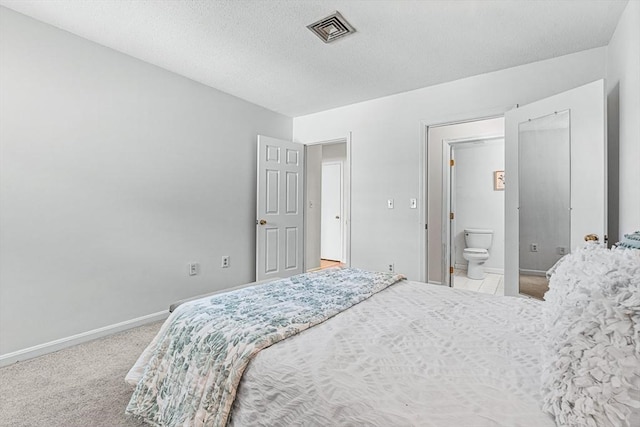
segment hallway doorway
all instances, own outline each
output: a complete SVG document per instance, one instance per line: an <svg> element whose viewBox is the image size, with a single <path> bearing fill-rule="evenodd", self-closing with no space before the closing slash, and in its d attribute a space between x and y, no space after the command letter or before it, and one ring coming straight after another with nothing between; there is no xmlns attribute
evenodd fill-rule
<svg viewBox="0 0 640 427"><path fill-rule="evenodd" d="M350 169L349 140L346 138L341 140L327 141L314 144L306 144L306 157L307 165L306 170L305 233L305 256L306 270L311 271L334 266L349 266L349 261Z"/></svg>

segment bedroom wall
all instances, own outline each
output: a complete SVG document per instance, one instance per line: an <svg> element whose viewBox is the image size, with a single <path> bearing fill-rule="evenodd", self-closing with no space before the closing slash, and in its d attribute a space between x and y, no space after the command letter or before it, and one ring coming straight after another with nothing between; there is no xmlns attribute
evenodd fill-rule
<svg viewBox="0 0 640 427"><path fill-rule="evenodd" d="M174 300L252 281L255 276L255 233L256 133L291 140L293 119L281 115L0 7L0 295L0 357L12 352L166 310ZM186 263L199 262L200 274L189 278ZM231 268L220 267L222 255L230 255Z"/></svg>
<svg viewBox="0 0 640 427"><path fill-rule="evenodd" d="M420 244L425 222L422 209L409 209L409 198L418 198L422 207L420 164L423 151L424 125L488 116L503 112L517 104L524 104L605 77L606 48L602 47L534 63L468 78L300 117L294 118L294 140L300 142L335 139L352 132L352 146L351 249L353 266L383 271L388 263L394 262L396 271L406 274L410 279L423 280L424 251ZM387 209L386 202L390 198L396 199L395 209Z"/></svg>
<svg viewBox="0 0 640 427"><path fill-rule="evenodd" d="M640 145L640 1L629 1L619 21L615 32L607 48L606 70L608 103L609 183L609 222L610 244L620 240L623 234L632 232L640 229Z"/></svg>

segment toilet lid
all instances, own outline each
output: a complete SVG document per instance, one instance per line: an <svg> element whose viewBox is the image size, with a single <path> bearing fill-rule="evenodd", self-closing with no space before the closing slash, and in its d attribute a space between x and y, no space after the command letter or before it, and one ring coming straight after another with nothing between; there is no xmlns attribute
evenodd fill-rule
<svg viewBox="0 0 640 427"><path fill-rule="evenodd" d="M489 252L485 249L477 248L465 248L464 251L465 253L476 254L484 254Z"/></svg>

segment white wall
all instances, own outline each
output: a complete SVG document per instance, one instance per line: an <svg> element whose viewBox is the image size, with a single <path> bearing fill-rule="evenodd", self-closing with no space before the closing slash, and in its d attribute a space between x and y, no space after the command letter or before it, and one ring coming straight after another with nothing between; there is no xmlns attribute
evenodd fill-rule
<svg viewBox="0 0 640 427"><path fill-rule="evenodd" d="M485 270L503 274L504 264L504 190L494 190L493 175L496 170L504 170L504 138L496 140L489 140L482 143L469 143L459 144L454 147L455 163L454 169L455 177L455 229L454 233L455 249L455 264L467 269L467 262L462 255L465 247L464 230L468 228L485 229L494 230L492 245L489 250L490 256L484 265Z"/></svg>
<svg viewBox="0 0 640 427"><path fill-rule="evenodd" d="M335 139L352 132L352 198L351 260L353 266L383 271L388 263L395 262L396 271L406 274L410 279L424 279L421 266L426 255L421 245L425 221L420 209L409 209L409 198L422 199L420 170L424 125L491 115L498 111L504 111L518 103L524 104L604 77L606 48L597 48L569 55L455 81L301 117L294 118L294 140L301 142ZM396 199L395 209L387 209L386 202L390 198Z"/></svg>
<svg viewBox="0 0 640 427"><path fill-rule="evenodd" d="M427 167L428 180L427 185L427 222L428 226L427 235L427 277L429 282L442 283L444 266L442 257L443 247L443 234L447 233L448 212L443 211L443 194L444 190L443 172L448 172L448 165L444 164L443 156L444 142L447 141L498 136L504 134L504 117L491 118L493 119L478 120L441 126L430 126L428 130ZM494 237L504 242L504 233ZM504 252L500 254L493 254L493 258L504 257Z"/></svg>
<svg viewBox="0 0 640 427"><path fill-rule="evenodd" d="M346 161L346 143L331 143L329 144L323 144L322 157L323 162L342 162Z"/></svg>
<svg viewBox="0 0 640 427"><path fill-rule="evenodd" d="M255 231L256 133L290 140L293 120L0 7L0 307L0 355L167 309L177 299L252 281L255 276ZM200 262L201 275L188 277L187 262ZM222 255L231 255L231 268L222 270L220 265Z"/></svg>
<svg viewBox="0 0 640 427"><path fill-rule="evenodd" d="M321 190L323 144L307 146L305 157L306 166L305 175L306 194L305 197L306 202L305 211L305 258L306 262L305 267L307 271L316 268L320 267L321 251Z"/></svg>
<svg viewBox="0 0 640 427"><path fill-rule="evenodd" d="M640 69L640 2L635 0L628 3L619 21L615 32L607 48L606 72L608 97L609 187L609 222L610 242L614 243L620 240L623 234L640 230Z"/></svg>

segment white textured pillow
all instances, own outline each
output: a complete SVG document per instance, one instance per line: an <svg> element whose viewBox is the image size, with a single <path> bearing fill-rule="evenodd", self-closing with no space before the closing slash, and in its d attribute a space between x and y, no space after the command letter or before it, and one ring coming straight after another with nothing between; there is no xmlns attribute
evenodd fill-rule
<svg viewBox="0 0 640 427"><path fill-rule="evenodd" d="M640 251L631 249L607 249L595 244L589 244L567 256L557 267L550 280L550 290L545 294L544 317L547 334L543 347L542 387L543 409L555 416L557 424L563 426L639 426L640 419Z"/></svg>

